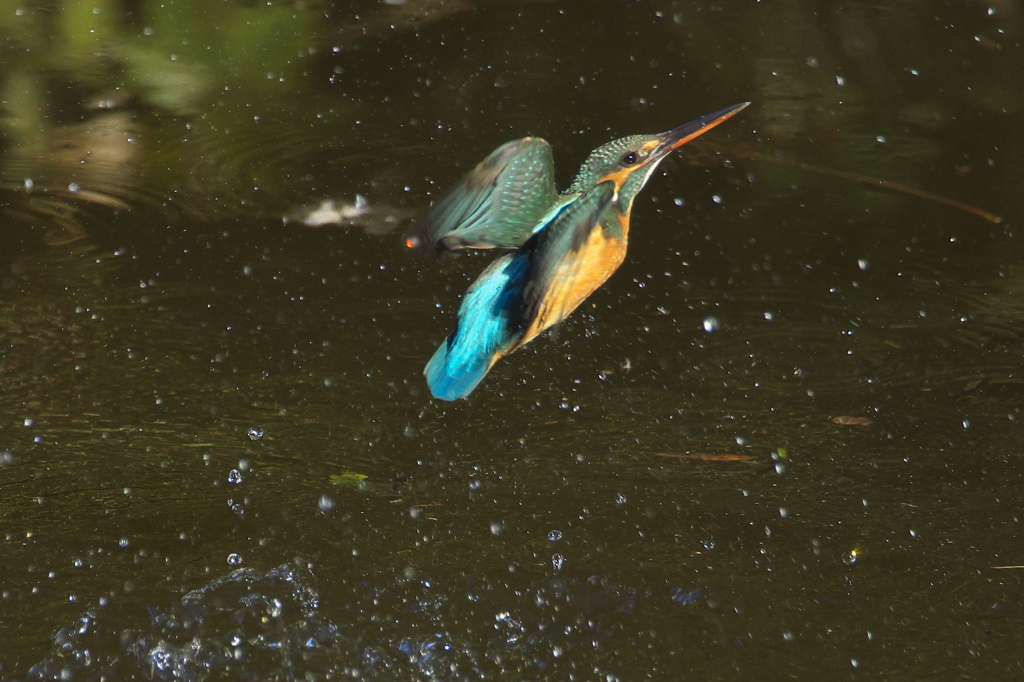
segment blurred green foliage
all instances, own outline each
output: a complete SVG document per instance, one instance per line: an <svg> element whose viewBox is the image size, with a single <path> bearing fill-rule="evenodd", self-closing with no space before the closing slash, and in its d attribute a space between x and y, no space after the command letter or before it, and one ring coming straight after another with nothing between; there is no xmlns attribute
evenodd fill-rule
<svg viewBox="0 0 1024 682"><path fill-rule="evenodd" d="M138 3L136 11L126 12L114 0L67 0L49 9L35 7L0 13L0 39L4 47L0 55L8 81L19 79L19 74L51 70L64 73L67 80L79 86L119 89L141 98L147 104L177 114L193 111L205 97L237 88L262 91L290 89L289 79L300 74L321 41L321 3L261 3L256 5L230 0L169 0L159 3ZM24 86L46 87L46 79L31 78L15 92L28 94ZM7 97L9 119L19 115L10 108L11 97Z"/></svg>

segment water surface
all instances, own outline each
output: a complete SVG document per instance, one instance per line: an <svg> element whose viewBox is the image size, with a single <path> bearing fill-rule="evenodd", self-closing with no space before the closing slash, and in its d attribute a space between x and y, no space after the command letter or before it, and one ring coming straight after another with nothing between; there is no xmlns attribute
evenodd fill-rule
<svg viewBox="0 0 1024 682"><path fill-rule="evenodd" d="M1020 226L1024 149L1021 131L1021 7L1015 1L949 6L910 0L885 4L619 2L218 4L183 1L3 9L0 271L0 520L0 674L6 679L561 679L1018 679L1021 656L1021 364L1024 351ZM460 295L492 255L434 260L404 246L405 229L308 228L281 219L298 207L364 196L383 215L418 213L498 144L534 134L553 142L562 187L589 150L617 136L663 129L747 99L753 106L664 164L635 204L630 254L623 268L561 327L500 363L468 401L442 404L428 395L421 368L451 327ZM990 211L1001 222L869 181L900 183Z"/></svg>

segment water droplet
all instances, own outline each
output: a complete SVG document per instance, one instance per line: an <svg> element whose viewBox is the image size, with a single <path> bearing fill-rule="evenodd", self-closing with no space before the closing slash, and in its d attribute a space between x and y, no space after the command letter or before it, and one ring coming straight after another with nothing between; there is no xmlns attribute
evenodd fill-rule
<svg viewBox="0 0 1024 682"><path fill-rule="evenodd" d="M784 631L782 635L784 640L784 641L789 642L793 641L794 637L794 634L790 631Z"/></svg>
<svg viewBox="0 0 1024 682"><path fill-rule="evenodd" d="M840 88L845 86L845 78L839 75L836 75L835 79L836 79L837 84Z"/></svg>
<svg viewBox="0 0 1024 682"><path fill-rule="evenodd" d="M686 203L685 199L681 197L678 197L673 200L674 205L678 207L683 207Z"/></svg>
<svg viewBox="0 0 1024 682"><path fill-rule="evenodd" d="M232 469L229 473L227 481L232 484L241 484L243 481L243 477L240 471L236 469Z"/></svg>
<svg viewBox="0 0 1024 682"><path fill-rule="evenodd" d="M76 194L81 190L81 186L75 182L70 182L67 188L67 191L72 194Z"/></svg>
<svg viewBox="0 0 1024 682"><path fill-rule="evenodd" d="M773 313L767 311L763 313L763 316L766 321L772 321L774 318Z"/></svg>
<svg viewBox="0 0 1024 682"><path fill-rule="evenodd" d="M318 505L319 509L323 511L329 511L335 508L335 501L329 496L324 494L319 498Z"/></svg>
<svg viewBox="0 0 1024 682"><path fill-rule="evenodd" d="M240 554L232 553L228 555L226 560L229 565L237 565L241 564L243 560Z"/></svg>
<svg viewBox="0 0 1024 682"><path fill-rule="evenodd" d="M259 426L253 426L248 429L247 434L250 439L254 441L262 439L264 435L264 429Z"/></svg>
<svg viewBox="0 0 1024 682"><path fill-rule="evenodd" d="M562 531L558 530L553 530L548 533L548 539L552 542L556 542L560 541L563 537Z"/></svg>
<svg viewBox="0 0 1024 682"><path fill-rule="evenodd" d="M490 531L492 535L496 537L501 535L504 531L504 525L500 522L492 522L490 525Z"/></svg>
<svg viewBox="0 0 1024 682"><path fill-rule="evenodd" d="M123 538L120 538L118 543L120 547L124 548L129 546L130 542L129 538L125 537L121 537Z"/></svg>
<svg viewBox="0 0 1024 682"><path fill-rule="evenodd" d="M859 553L857 549L852 549L843 555L842 559L844 563L848 565L852 565L856 563L858 559Z"/></svg>
<svg viewBox="0 0 1024 682"><path fill-rule="evenodd" d="M24 183L24 188L27 193L32 193L34 186L34 181L30 178L25 178Z"/></svg>
<svg viewBox="0 0 1024 682"><path fill-rule="evenodd" d="M560 571L564 564L564 559L563 555L559 554L554 554L552 557L552 566L555 571Z"/></svg>
<svg viewBox="0 0 1024 682"><path fill-rule="evenodd" d="M410 507L408 513L410 518L414 520L419 520L422 516L422 509L418 507Z"/></svg>
<svg viewBox="0 0 1024 682"><path fill-rule="evenodd" d="M716 194L711 196L711 198L713 202L717 204L721 204L723 203L723 199L720 195Z"/></svg>
<svg viewBox="0 0 1024 682"><path fill-rule="evenodd" d="M709 316L703 320L702 326L705 332L712 333L720 329L721 324L717 317Z"/></svg>
<svg viewBox="0 0 1024 682"><path fill-rule="evenodd" d="M858 268L862 271L867 271L870 265L868 260L862 258L857 260Z"/></svg>
<svg viewBox="0 0 1024 682"><path fill-rule="evenodd" d="M26 428L30 428L35 425L35 421L32 417L28 417L23 419L23 426Z"/></svg>
<svg viewBox="0 0 1024 682"><path fill-rule="evenodd" d="M482 483L480 479L473 479L469 481L468 486L471 491L475 491L480 489L482 487Z"/></svg>
<svg viewBox="0 0 1024 682"><path fill-rule="evenodd" d="M615 503L620 506L624 505L628 501L626 496L620 492L617 492L615 496Z"/></svg>

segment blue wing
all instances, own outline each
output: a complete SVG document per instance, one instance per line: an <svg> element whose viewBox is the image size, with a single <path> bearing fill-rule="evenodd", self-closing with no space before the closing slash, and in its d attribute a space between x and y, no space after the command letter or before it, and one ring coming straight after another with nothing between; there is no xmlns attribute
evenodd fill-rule
<svg viewBox="0 0 1024 682"><path fill-rule="evenodd" d="M554 165L550 146L544 139L528 137L503 144L462 178L448 194L425 215L424 230L430 242L443 249L456 250L467 248L516 248L525 242L557 199L554 178Z"/></svg>
<svg viewBox="0 0 1024 682"><path fill-rule="evenodd" d="M522 333L514 319L521 294L529 277L530 261L529 252L518 250L498 259L485 270L467 292L460 307L456 328L436 351L424 370L428 385L434 397L451 401L468 396L486 375L492 365L514 345Z"/></svg>

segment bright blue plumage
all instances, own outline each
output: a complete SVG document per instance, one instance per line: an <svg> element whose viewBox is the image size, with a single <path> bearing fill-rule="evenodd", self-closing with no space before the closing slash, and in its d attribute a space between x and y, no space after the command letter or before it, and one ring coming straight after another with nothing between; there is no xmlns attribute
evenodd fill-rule
<svg viewBox="0 0 1024 682"><path fill-rule="evenodd" d="M491 366L518 338L516 322L510 322L528 277L530 262L528 252L516 251L500 258L484 271L466 294L459 310L457 327L440 346L426 366L424 373L432 393L437 398L451 401L468 396L486 375Z"/></svg>
<svg viewBox="0 0 1024 682"><path fill-rule="evenodd" d="M489 266L468 290L459 311L456 328L431 358L424 371L433 396L448 401L468 397L497 360L519 348L570 314L618 268L626 254L630 213L633 201L660 162L673 150L718 125L748 105L744 103L709 114L660 134L628 136L599 147L585 161L566 193L556 194L550 145L539 138L525 138L502 145L462 179L424 218L424 226L437 249L496 248L515 249Z"/></svg>

